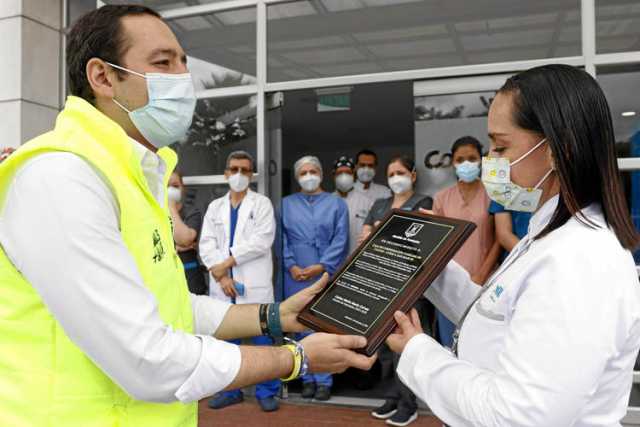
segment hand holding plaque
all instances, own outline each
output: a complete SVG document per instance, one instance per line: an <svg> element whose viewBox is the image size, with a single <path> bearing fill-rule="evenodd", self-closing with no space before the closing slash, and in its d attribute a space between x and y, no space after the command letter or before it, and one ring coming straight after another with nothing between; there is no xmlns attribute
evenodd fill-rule
<svg viewBox="0 0 640 427"><path fill-rule="evenodd" d="M465 221L406 211L394 210L388 214L382 222L349 258L332 278L328 286L313 299L299 315L299 322L317 331L351 335L355 334L367 337L367 346L362 350L365 354L372 355L396 326L393 313L397 310L407 313L475 229L475 224Z"/></svg>

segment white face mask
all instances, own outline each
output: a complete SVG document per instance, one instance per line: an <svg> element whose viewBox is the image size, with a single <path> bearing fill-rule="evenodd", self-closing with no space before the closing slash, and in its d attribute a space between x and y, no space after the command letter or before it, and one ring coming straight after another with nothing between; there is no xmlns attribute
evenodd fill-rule
<svg viewBox="0 0 640 427"><path fill-rule="evenodd" d="M353 188L354 184L354 179L352 174L345 173L341 173L335 178L336 187L339 191L344 193L349 192Z"/></svg>
<svg viewBox="0 0 640 427"><path fill-rule="evenodd" d="M167 194L168 200L172 201L177 203L181 201L182 195L182 193L180 189L176 187L170 186L169 186L167 190Z"/></svg>
<svg viewBox="0 0 640 427"><path fill-rule="evenodd" d="M526 212L533 212L537 209L543 191L539 188L553 171L553 169L549 170L535 186L530 188L524 188L512 182L510 175L510 169L546 142L546 137L530 150L512 163L506 158L498 158L484 157L482 161L482 181L489 197L491 199L510 210Z"/></svg>
<svg viewBox="0 0 640 427"><path fill-rule="evenodd" d="M406 175L394 175L388 179L388 184L394 194L398 195L404 193L412 188L412 181L410 176Z"/></svg>
<svg viewBox="0 0 640 427"><path fill-rule="evenodd" d="M145 139L158 149L183 139L191 124L196 104L195 91L190 73L180 74L149 73L142 74L108 62L110 66L147 79L148 104L143 107L130 111L114 98L114 103L127 112L132 122Z"/></svg>
<svg viewBox="0 0 640 427"><path fill-rule="evenodd" d="M249 177L239 172L228 177L228 182L231 190L235 192L243 192L248 188L250 181Z"/></svg>
<svg viewBox="0 0 640 427"><path fill-rule="evenodd" d="M357 169L357 176L359 181L363 183L367 183L372 181L375 175L375 169L368 167L361 167Z"/></svg>
<svg viewBox="0 0 640 427"><path fill-rule="evenodd" d="M320 176L307 173L307 174L302 176L298 178L298 182L304 191L310 193L315 192L319 187L321 180Z"/></svg>

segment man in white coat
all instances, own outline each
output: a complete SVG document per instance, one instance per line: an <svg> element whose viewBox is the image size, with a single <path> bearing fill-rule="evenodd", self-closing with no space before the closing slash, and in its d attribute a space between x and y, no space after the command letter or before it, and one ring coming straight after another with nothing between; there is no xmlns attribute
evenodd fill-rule
<svg viewBox="0 0 640 427"><path fill-rule="evenodd" d="M272 261L271 250L275 233L275 222L272 204L268 198L249 189L249 185L254 169L254 160L249 153L242 151L234 151L227 158L225 176L231 189L226 195L211 202L204 218L199 247L202 260L210 273L210 295L214 298L239 304L258 303L269 303L274 301L272 281ZM278 410L278 404L274 397L278 393L280 384L279 380L272 380L256 385L256 397L262 409L267 412ZM214 396L209 402L209 407L216 409L242 402L243 396L241 390L229 390ZM274 344L269 336L259 336L252 339L254 345L269 345ZM239 344L239 340L231 342Z"/></svg>
<svg viewBox="0 0 640 427"><path fill-rule="evenodd" d="M347 204L349 211L349 255L358 247L358 239L362 231L365 220L373 203L372 199L359 192L354 189L354 165L353 160L345 156L341 156L334 164L333 170L336 189L335 194L341 197Z"/></svg>

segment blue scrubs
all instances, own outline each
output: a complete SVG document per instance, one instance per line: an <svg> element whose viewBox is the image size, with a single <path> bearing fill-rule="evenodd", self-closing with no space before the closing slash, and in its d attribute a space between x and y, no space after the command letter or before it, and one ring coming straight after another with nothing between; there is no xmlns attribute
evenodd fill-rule
<svg viewBox="0 0 640 427"><path fill-rule="evenodd" d="M513 234L517 236L520 239L527 235L529 223L531 218L533 214L528 212L513 211L506 209L501 205L494 201L491 201L489 208L489 213L494 214L503 212L507 212L511 214L512 230Z"/></svg>
<svg viewBox="0 0 640 427"><path fill-rule="evenodd" d="M313 284L319 277L312 278L306 281L296 282L288 270L295 265L303 269L314 264L322 264L325 271L332 275L346 259L348 253L349 233L349 223L348 208L343 199L331 194L323 192L315 195L308 195L301 193L296 193L283 199L281 216L282 226L282 255L284 275L284 294L286 298ZM330 374L310 374L303 377L303 382L314 382L318 385L332 387L332 378ZM295 334L298 341L313 332Z"/></svg>
<svg viewBox="0 0 640 427"><path fill-rule="evenodd" d="M278 393L280 386L280 381L277 379L273 379L256 385L256 399L261 400L267 398L273 397ZM238 215L241 204L235 208L231 205L230 216L230 247L233 247L234 237L238 219ZM251 338L251 340L254 345L273 345L273 340L267 336L259 336ZM230 397L233 397L241 395L241 390L238 389L225 391L224 394ZM241 345L241 340L230 340L229 342L237 345ZM233 277L232 270L231 272L231 277ZM236 303L234 299L232 303Z"/></svg>

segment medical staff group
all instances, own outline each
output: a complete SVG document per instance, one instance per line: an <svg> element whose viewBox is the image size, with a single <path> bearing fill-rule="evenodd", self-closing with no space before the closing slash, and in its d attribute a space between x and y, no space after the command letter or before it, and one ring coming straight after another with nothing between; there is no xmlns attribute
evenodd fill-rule
<svg viewBox="0 0 640 427"><path fill-rule="evenodd" d="M249 188L256 166L250 153L235 150L226 158L225 175L230 192L210 203L204 216L187 203L175 153L168 146L186 136L197 101L185 54L171 29L155 11L139 5L106 5L79 18L68 35L67 66L70 94L53 130L4 155L0 164L0 426L197 426L197 402L205 397L213 410L243 402L242 388L255 383L257 401L264 411L277 411L281 381L302 380L302 397L322 401L331 399L332 375L353 367L362 379L377 360L356 352L367 343L363 337L313 333L297 321L297 314L319 292L357 244L367 238L390 209L414 210L475 221L479 228L409 313L394 313L398 325L380 355L397 375L383 405L371 414L397 427L416 421L418 396L444 424L455 426L621 426L631 389L633 368L640 344L640 288L632 253L639 241L627 208L616 160L611 115L603 92L591 75L567 65L548 65L521 72L506 81L491 104L488 119L489 151L471 136L454 140L451 154L459 182L431 197L415 191L418 178L413 160L400 153L384 166L388 187L373 181L379 168L377 154L365 148L353 158L338 156L329 176L313 152L300 158L293 167L299 189L277 205ZM274 299L274 277L281 279L284 299ZM331 194L322 188L330 177L336 190Z"/></svg>

